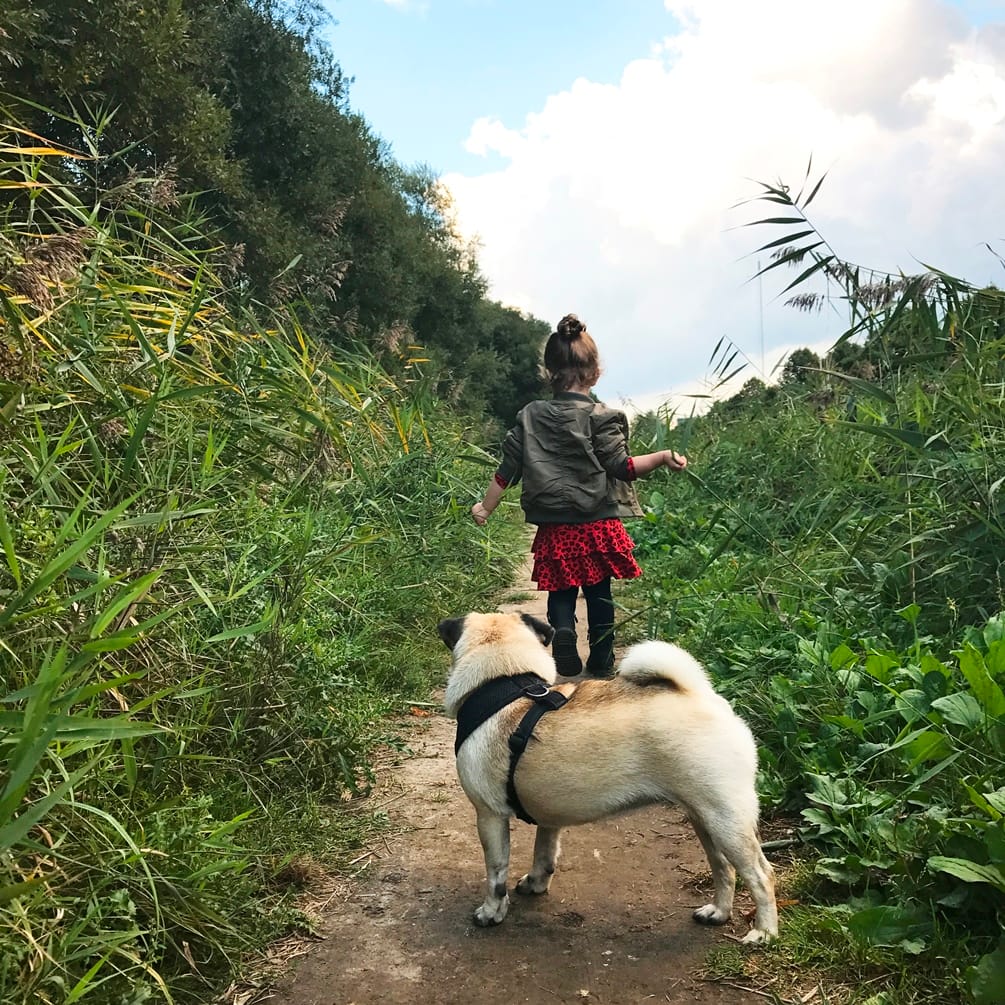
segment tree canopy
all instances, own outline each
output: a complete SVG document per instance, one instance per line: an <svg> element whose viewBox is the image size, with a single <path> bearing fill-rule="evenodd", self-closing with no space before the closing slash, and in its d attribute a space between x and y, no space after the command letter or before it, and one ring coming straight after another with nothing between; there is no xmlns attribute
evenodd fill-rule
<svg viewBox="0 0 1005 1005"><path fill-rule="evenodd" d="M47 0L12 0L0 14L0 86L8 106L17 103L16 119L40 136L74 148L104 154L122 151L109 170L127 177L156 175L170 183L163 191L190 193L195 209L217 229L221 258L233 268L233 294L247 303L301 302L306 325L329 341L360 343L381 354L406 338L427 348L443 394L504 424L539 387L538 360L546 325L491 301L474 255L452 228L449 199L429 168L401 166L349 101L349 83L323 33L334 24L318 0Z"/></svg>

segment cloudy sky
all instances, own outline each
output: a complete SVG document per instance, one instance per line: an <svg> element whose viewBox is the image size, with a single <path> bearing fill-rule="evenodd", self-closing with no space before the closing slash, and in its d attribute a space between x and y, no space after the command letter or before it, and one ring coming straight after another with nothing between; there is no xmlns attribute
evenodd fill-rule
<svg viewBox="0 0 1005 1005"><path fill-rule="evenodd" d="M821 350L845 328L839 310L808 317L785 306L780 293L795 275L778 270L755 282L756 247L778 235L742 225L770 212L768 205L736 206L759 192L758 180L800 186L812 155L815 175L829 173L810 210L812 221L840 256L862 266L915 273L928 264L978 283L1005 284L1001 263L986 247L1005 252L1005 0L512 0L327 0L337 23L329 37L342 69L354 79L349 98L402 164L430 166L450 188L461 232L480 241L479 260L495 298L553 323L570 310L584 318L599 343L606 370L596 390L605 399L651 408L672 394L686 412L690 395L708 391L712 348L724 336L750 360L742 379L770 371L785 351L805 344Z"/></svg>

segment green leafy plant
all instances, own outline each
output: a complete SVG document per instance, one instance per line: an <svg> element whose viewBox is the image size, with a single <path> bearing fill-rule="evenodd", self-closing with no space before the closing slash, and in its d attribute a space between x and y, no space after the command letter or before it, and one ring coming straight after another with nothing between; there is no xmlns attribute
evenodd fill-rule
<svg viewBox="0 0 1005 1005"><path fill-rule="evenodd" d="M679 638L706 660L718 686L750 722L761 748L761 791L767 807L798 816L815 877L807 892L829 913L819 964L853 946L887 972L882 992L890 1002L913 1001L915 993L949 1001L995 1002L1002 979L999 937L1003 920L1001 783L1005 773L1005 655L1003 649L1002 475L997 459L1005 449L1003 295L931 269L919 276L883 276L845 263L810 221L807 210L822 188L809 173L798 193L780 184L761 187L770 215L753 223L771 229L765 279L798 270L785 284L795 309L836 308L848 318L848 328L824 358L795 352L774 385L755 380L699 417L649 416L636 424L640 450L655 442L689 443L687 477L644 484L645 521L633 530L646 574L632 590L633 624L657 636ZM735 374L742 360L726 340L711 355L714 375Z"/></svg>
<svg viewBox="0 0 1005 1005"><path fill-rule="evenodd" d="M227 284L210 227L188 206L153 206L140 179L109 194L101 183L114 169L96 154L39 142L16 124L4 128L0 180L8 197L0 207L0 870L0 997L4 1002L203 1001L239 966L243 954L289 924L293 912L279 883L293 838L336 863L362 824L345 825L344 798L367 791L379 748L400 745L390 714L439 678L445 664L432 625L505 582L514 560L486 552L483 536L462 515L475 473L461 421L434 401L419 347L404 345L389 366L359 345L339 349L311 338L297 311L239 301ZM307 833L307 821L324 819L333 837L330 845Z"/></svg>

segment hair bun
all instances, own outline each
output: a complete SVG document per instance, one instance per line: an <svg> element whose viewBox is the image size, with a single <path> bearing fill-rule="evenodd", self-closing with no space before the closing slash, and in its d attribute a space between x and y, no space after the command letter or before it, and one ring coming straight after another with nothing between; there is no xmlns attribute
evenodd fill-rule
<svg viewBox="0 0 1005 1005"><path fill-rule="evenodd" d="M568 314L562 318L557 327L557 334L566 341L572 341L585 331L586 327L575 314Z"/></svg>

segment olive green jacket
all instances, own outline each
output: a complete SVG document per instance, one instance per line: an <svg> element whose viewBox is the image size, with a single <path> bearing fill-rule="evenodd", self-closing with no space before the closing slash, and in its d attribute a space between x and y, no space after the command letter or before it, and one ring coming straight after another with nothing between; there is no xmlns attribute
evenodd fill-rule
<svg viewBox="0 0 1005 1005"><path fill-rule="evenodd" d="M533 401L518 413L516 425L505 436L498 476L509 485L523 481L521 504L529 523L583 523L604 518L641 516L642 512L629 479L628 424L625 414L593 400L589 396L572 392L558 392L553 399Z"/></svg>

